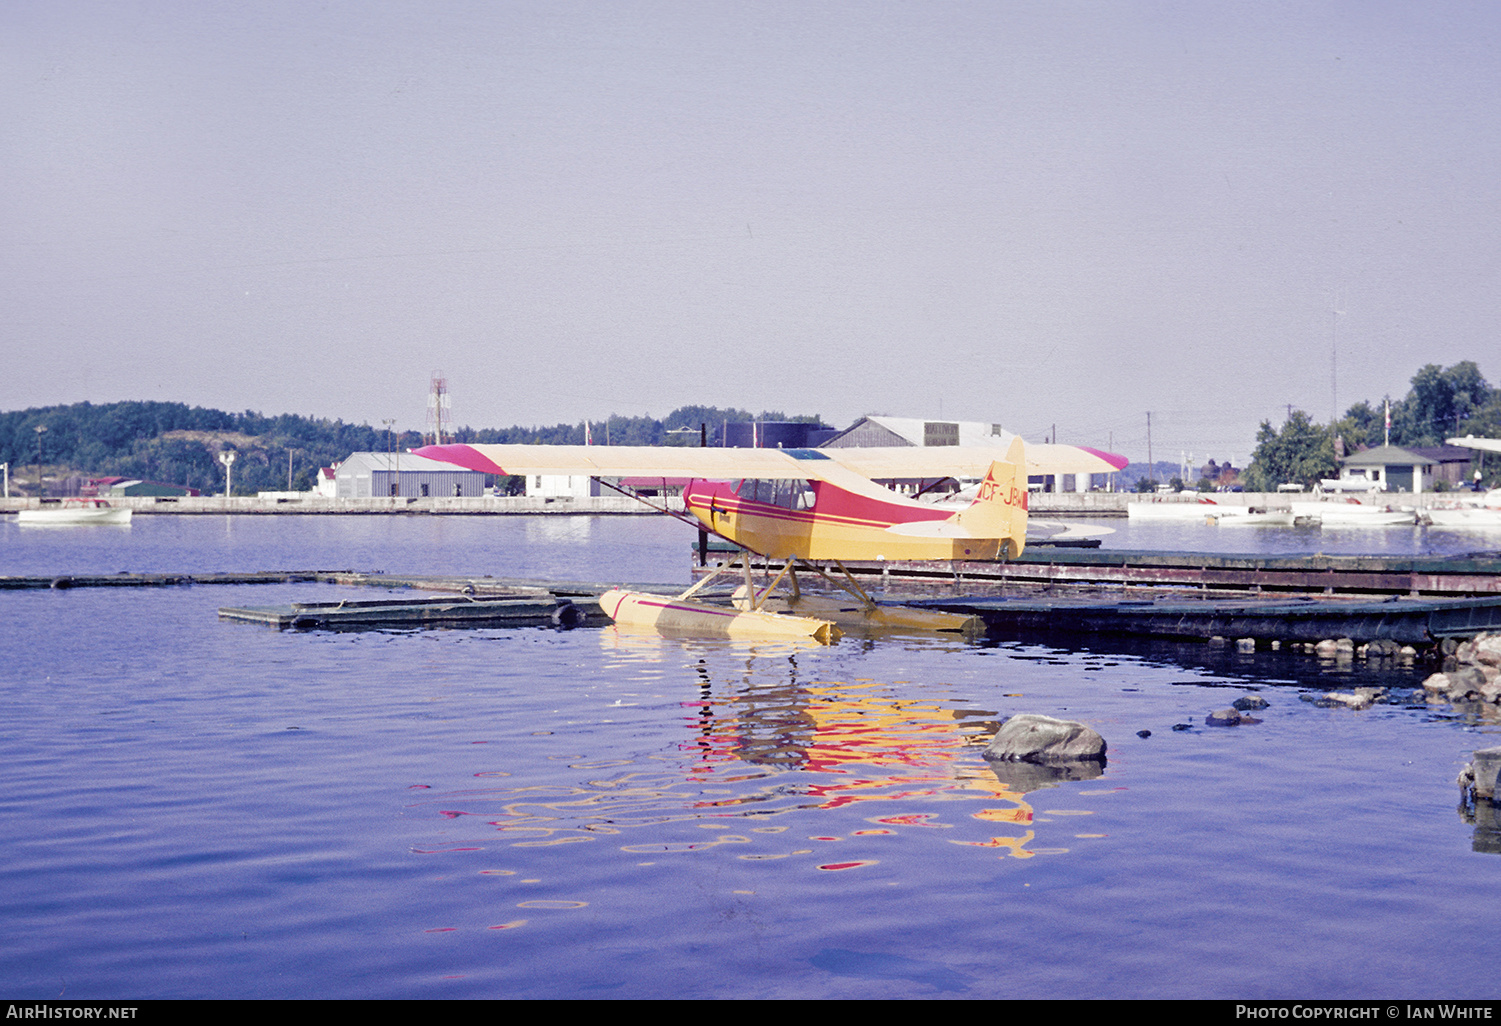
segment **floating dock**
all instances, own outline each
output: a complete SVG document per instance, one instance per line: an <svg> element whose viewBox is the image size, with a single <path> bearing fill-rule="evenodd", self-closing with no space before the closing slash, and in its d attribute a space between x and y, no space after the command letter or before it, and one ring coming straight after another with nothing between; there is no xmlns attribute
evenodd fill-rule
<svg viewBox="0 0 1501 1026"><path fill-rule="evenodd" d="M1420 556L1256 555L1029 547L1021 558L1005 562L954 562L870 561L844 564L857 579L940 585L970 592L1013 586L1029 589L1177 589L1209 594L1275 593L1317 595L1470 597L1501 594L1501 552L1488 552L1459 557ZM754 568L765 570L764 562L753 561Z"/></svg>
<svg viewBox="0 0 1501 1026"><path fill-rule="evenodd" d="M979 617L991 635L1108 635L1184 639L1226 638L1310 642L1342 637L1358 642L1385 640L1421 647L1501 628L1501 557L1488 553L1464 558L1340 556L1288 557L1058 550L1004 564L940 564L869 563L849 566L857 578L884 585L883 601ZM223 618L283 628L356 628L607 623L597 601L614 583L568 582L455 575L435 576L322 570L243 573L170 573L0 577L0 590L228 584L321 583L428 592L421 595L295 603L272 607L224 607ZM677 595L682 585L631 585L633 591Z"/></svg>
<svg viewBox="0 0 1501 1026"><path fill-rule="evenodd" d="M1501 596L1469 599L1415 599L1404 597L1374 600L1309 597L1250 600L1162 598L1131 600L1044 599L988 596L959 599L913 600L914 605L979 616L991 635L1100 634L1171 639L1253 639L1259 642L1313 643L1343 637L1360 644L1381 640L1422 648L1449 638L1469 637L1482 632L1501 630Z"/></svg>
<svg viewBox="0 0 1501 1026"><path fill-rule="evenodd" d="M579 604L540 590L532 594L503 598L450 597L301 603L275 607L220 607L219 616L223 619L264 624L278 628L313 629L449 626L535 626L540 625L577 626L586 622L591 612L598 621L600 610L596 599Z"/></svg>
<svg viewBox="0 0 1501 1026"><path fill-rule="evenodd" d="M1501 553L1488 552L1459 557L1409 556L1282 556L1030 548L1021 559L1005 562L939 564L897 561L844 564L866 588L880 588L888 602L906 593L905 604L978 616L992 635L1087 634L1185 639L1231 638L1303 643L1346 637L1358 643L1385 640L1420 647L1488 631L1501 631ZM753 562L755 569L764 572L779 568Z"/></svg>
<svg viewBox="0 0 1501 1026"><path fill-rule="evenodd" d="M0 576L0 590L27 589L55 589L109 587L162 587L201 584L261 584L309 582L322 579L327 571L276 571L244 573L122 573L106 575L90 575Z"/></svg>

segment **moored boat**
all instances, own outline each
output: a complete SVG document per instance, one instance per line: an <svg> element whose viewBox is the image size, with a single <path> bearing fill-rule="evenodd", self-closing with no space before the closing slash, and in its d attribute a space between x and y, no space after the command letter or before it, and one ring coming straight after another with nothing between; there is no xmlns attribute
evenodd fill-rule
<svg viewBox="0 0 1501 1026"><path fill-rule="evenodd" d="M1162 499L1127 503L1127 512L1129 520L1170 520L1203 522L1207 516L1224 512L1235 507L1223 506L1212 499L1201 496L1194 500Z"/></svg>
<svg viewBox="0 0 1501 1026"><path fill-rule="evenodd" d="M37 525L127 524L131 522L132 510L128 508L113 507L106 500L95 498L69 499L60 504L19 511L17 515L17 523Z"/></svg>
<svg viewBox="0 0 1501 1026"><path fill-rule="evenodd" d="M1210 523L1219 526L1293 526L1295 522L1294 513L1289 509L1266 509L1244 507L1226 509L1208 514L1206 518Z"/></svg>
<svg viewBox="0 0 1501 1026"><path fill-rule="evenodd" d="M1443 506L1429 508L1424 514L1425 521L1432 526L1450 528L1501 530L1501 489L1492 489L1479 501L1464 503L1458 502Z"/></svg>
<svg viewBox="0 0 1501 1026"><path fill-rule="evenodd" d="M1328 501L1292 504L1292 511L1299 520L1317 520L1325 527L1410 525L1416 523L1416 513L1414 509L1380 505L1369 505L1352 498L1348 498L1343 501Z"/></svg>

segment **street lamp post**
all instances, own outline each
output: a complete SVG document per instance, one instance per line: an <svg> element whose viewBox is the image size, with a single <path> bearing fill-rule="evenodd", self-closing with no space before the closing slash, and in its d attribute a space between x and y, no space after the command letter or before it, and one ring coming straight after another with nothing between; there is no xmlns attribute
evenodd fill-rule
<svg viewBox="0 0 1501 1026"><path fill-rule="evenodd" d="M228 499L231 495L232 466L237 454L231 450L219 452L218 457L219 461L224 464L226 471L225 498Z"/></svg>
<svg viewBox="0 0 1501 1026"><path fill-rule="evenodd" d="M34 428L37 438L37 497L41 498L43 489L42 480L42 463L43 459L42 444L42 440L43 434L48 430L45 424L39 424Z"/></svg>

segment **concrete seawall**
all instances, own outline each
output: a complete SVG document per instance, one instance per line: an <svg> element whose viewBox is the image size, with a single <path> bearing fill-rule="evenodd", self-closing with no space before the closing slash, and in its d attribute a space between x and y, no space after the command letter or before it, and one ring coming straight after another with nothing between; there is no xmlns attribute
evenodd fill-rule
<svg viewBox="0 0 1501 1026"><path fill-rule="evenodd" d="M655 510L626 496L613 495L582 499L513 497L437 498L385 498L333 499L321 497L233 497L211 496L176 498L130 497L109 499L112 505L132 509L139 514L329 514L352 515L377 514L433 515L617 515L650 514ZM1039 516L1126 517L1128 503L1151 501L1167 504L1194 504L1202 497L1197 493L1153 496L1122 492L1034 493L1030 496L1030 512ZM1213 493L1203 496L1222 506L1288 509L1291 502L1318 501L1315 493L1244 493ZM1474 496L1467 492L1417 494L1381 493L1361 499L1379 505L1428 507ZM0 513L13 513L23 509L46 508L38 499L16 498L0 499ZM653 504L682 512L682 498L652 499Z"/></svg>
<svg viewBox="0 0 1501 1026"><path fill-rule="evenodd" d="M1342 502L1347 498L1358 498L1364 503L1381 506L1428 508L1477 497L1473 492L1442 492L1426 492L1415 495L1408 493L1378 493L1355 496L1331 495L1309 492L1298 493L1276 492L1201 493L1187 492L1174 495L1156 495L1125 492L1049 493L1033 493L1030 497L1030 512L1037 515L1106 517L1127 515L1127 503L1151 502L1165 504L1197 504L1201 498L1211 500L1217 505L1235 508L1253 507L1288 510L1292 503L1310 503L1325 498L1332 502Z"/></svg>

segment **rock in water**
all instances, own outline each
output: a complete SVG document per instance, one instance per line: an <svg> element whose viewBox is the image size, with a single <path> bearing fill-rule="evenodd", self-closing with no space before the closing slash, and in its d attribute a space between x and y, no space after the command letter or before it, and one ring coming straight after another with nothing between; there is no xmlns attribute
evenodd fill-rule
<svg viewBox="0 0 1501 1026"><path fill-rule="evenodd" d="M1106 752L1106 742L1097 732L1081 723L1032 714L1022 714L1011 717L1004 722L983 755L988 759L999 761L1018 761L1038 763L1054 763L1086 760L1104 761Z"/></svg>

